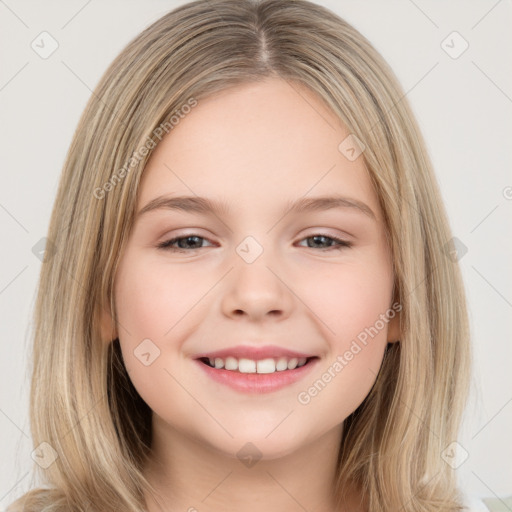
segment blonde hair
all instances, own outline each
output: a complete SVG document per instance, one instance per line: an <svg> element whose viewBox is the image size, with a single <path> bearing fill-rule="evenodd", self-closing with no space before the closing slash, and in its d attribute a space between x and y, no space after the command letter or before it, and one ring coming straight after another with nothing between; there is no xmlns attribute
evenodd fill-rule
<svg viewBox="0 0 512 512"><path fill-rule="evenodd" d="M132 386L122 361L118 339L108 344L101 341L100 320L103 308L115 315L113 288L116 269L133 223L140 177L158 139L158 127L172 126L168 119L185 105L234 86L273 77L311 89L367 147L362 155L383 210L394 263L396 300L401 303L401 342L388 345L377 381L363 403L346 419L340 447L336 492L341 505L345 482L354 482L365 497L369 512L450 511L461 509L454 470L442 458L443 449L457 438L468 393L470 373L470 341L464 290L458 264L447 256L446 245L451 238L447 216L424 142L401 86L382 57L357 30L327 9L304 0L199 0L178 7L159 19L128 44L107 70L92 95L81 118L67 155L47 235L55 250L46 253L41 272L35 311L30 417L34 447L46 441L59 456L42 474L46 487L31 490L11 505L10 511L66 511L85 510L138 512L144 509L143 491L150 488L142 472L151 444L151 411Z"/></svg>

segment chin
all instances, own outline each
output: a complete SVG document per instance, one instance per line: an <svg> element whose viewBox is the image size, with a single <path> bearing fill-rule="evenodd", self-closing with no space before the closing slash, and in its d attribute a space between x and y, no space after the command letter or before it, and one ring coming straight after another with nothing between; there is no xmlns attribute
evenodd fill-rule
<svg viewBox="0 0 512 512"><path fill-rule="evenodd" d="M234 437L227 439L225 436L222 440L218 439L214 442L210 441L211 445L214 449L231 458L236 458L243 462L246 460L273 460L282 458L290 455L299 450L307 441L305 438L301 439L295 436L290 436L289 431L284 429L280 433L277 430L268 436L270 430L258 430L254 428L250 431L231 431Z"/></svg>

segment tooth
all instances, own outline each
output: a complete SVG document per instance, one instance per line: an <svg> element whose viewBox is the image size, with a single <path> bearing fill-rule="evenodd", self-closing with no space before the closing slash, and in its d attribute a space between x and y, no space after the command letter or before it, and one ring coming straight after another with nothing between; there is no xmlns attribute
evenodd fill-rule
<svg viewBox="0 0 512 512"><path fill-rule="evenodd" d="M236 358L229 356L231 357L227 357L225 363L225 369L228 370L238 370L238 362Z"/></svg>
<svg viewBox="0 0 512 512"><path fill-rule="evenodd" d="M307 359L308 358L299 358L298 360L297 367L301 367L302 366L306 363Z"/></svg>
<svg viewBox="0 0 512 512"><path fill-rule="evenodd" d="M209 358L208 357L210 366L214 367L215 366L215 362L214 358Z"/></svg>
<svg viewBox="0 0 512 512"><path fill-rule="evenodd" d="M279 371L287 370L288 366L288 362L286 358L284 357L280 357L282 358L279 358L276 364L276 370Z"/></svg>
<svg viewBox="0 0 512 512"><path fill-rule="evenodd" d="M288 361L287 368L290 370L294 369L297 367L298 359L296 358L292 358Z"/></svg>
<svg viewBox="0 0 512 512"><path fill-rule="evenodd" d="M270 358L266 359L260 360L257 363L257 373L272 373L276 371L276 367L274 359Z"/></svg>
<svg viewBox="0 0 512 512"><path fill-rule="evenodd" d="M256 363L254 360L246 359L242 359L244 358L240 359L239 358L238 367L239 372L244 373L256 373Z"/></svg>
<svg viewBox="0 0 512 512"><path fill-rule="evenodd" d="M215 368L220 369L224 367L224 363L223 359L219 358L215 358L214 364L215 366Z"/></svg>

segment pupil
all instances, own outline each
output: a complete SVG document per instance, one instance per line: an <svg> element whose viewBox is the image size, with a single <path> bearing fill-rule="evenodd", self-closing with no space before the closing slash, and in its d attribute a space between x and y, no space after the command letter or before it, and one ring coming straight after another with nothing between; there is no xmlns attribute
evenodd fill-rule
<svg viewBox="0 0 512 512"><path fill-rule="evenodd" d="M197 242L199 238L200 237L194 236L188 236L190 237L182 238L184 239L180 240L186 244L186 246L185 248L190 246L194 244L194 242L192 241L192 243L190 244L188 243L192 240L195 240Z"/></svg>
<svg viewBox="0 0 512 512"><path fill-rule="evenodd" d="M322 244L322 239L325 239L326 237L321 235L317 235L312 237L315 243L319 243Z"/></svg>

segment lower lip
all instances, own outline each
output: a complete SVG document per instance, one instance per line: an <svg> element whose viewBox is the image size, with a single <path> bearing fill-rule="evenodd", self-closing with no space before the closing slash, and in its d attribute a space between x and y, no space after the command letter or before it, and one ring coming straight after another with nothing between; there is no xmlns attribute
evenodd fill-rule
<svg viewBox="0 0 512 512"><path fill-rule="evenodd" d="M222 369L213 368L204 363L199 360L194 360L208 376L219 383L226 385L239 392L258 394L276 391L297 382L310 372L319 360L316 358L311 360L306 364L301 367L291 370L277 371L273 373L264 374L252 373L244 373Z"/></svg>

